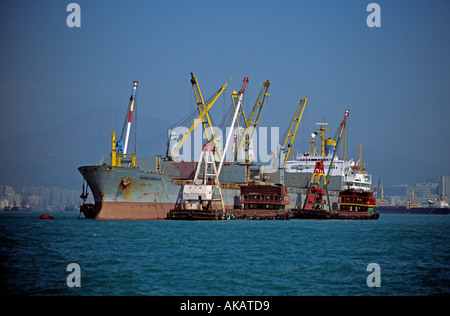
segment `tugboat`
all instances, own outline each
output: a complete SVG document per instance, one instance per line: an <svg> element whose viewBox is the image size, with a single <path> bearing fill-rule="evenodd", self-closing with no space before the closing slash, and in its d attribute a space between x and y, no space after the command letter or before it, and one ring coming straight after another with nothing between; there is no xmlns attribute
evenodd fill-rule
<svg viewBox="0 0 450 316"><path fill-rule="evenodd" d="M371 191L348 189L340 192L338 198L339 209L335 210L331 208L328 198L328 194L326 186L326 182L323 170L323 162L317 162L313 179L316 177L320 180L311 183L303 209L299 209L293 210L293 217L299 219L351 219L358 220L379 219L379 213L374 211L376 200ZM324 181L320 182L322 176Z"/></svg>
<svg viewBox="0 0 450 316"><path fill-rule="evenodd" d="M290 204L287 192L285 185L257 184L249 184L247 185L241 186L240 202L243 208L239 211L235 211L234 215L238 219L256 219L260 220L285 219L289 219L292 217L292 213L285 208Z"/></svg>
<svg viewBox="0 0 450 316"><path fill-rule="evenodd" d="M373 192L370 187L371 179L370 175L365 174L365 168L358 165L353 167L350 173L352 174L346 182L347 189L340 192L338 196L339 212L341 216L345 216L352 219L364 219L368 217L367 219L377 219L379 216L378 212L374 212L374 208L376 207L377 201L375 196L373 196Z"/></svg>
<svg viewBox="0 0 450 316"><path fill-rule="evenodd" d="M374 212L374 208L376 205L376 197L373 196L372 192L364 191L357 191L353 189L349 189L340 192L338 199L340 207L339 212L340 217L345 217L345 219L379 219L379 212Z"/></svg>
<svg viewBox="0 0 450 316"><path fill-rule="evenodd" d="M373 212L373 208L376 204L376 200L371 191L366 191L355 187L351 187L339 193L338 202L340 204L339 209L332 209L330 202L327 185L334 158L335 157L337 144L339 144L346 121L350 110L346 110L343 122L341 124L341 128L336 143L328 170L328 173L325 177L324 165L324 161L317 161L314 170L310 183L305 201L302 209L298 209L292 210L294 218L301 219L379 219L379 212Z"/></svg>

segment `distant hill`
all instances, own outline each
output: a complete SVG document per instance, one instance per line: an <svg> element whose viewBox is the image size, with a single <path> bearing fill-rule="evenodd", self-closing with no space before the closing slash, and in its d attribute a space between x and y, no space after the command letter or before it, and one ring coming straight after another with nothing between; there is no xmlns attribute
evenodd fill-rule
<svg viewBox="0 0 450 316"><path fill-rule="evenodd" d="M110 155L110 145L111 133L114 126L117 136L120 136L124 119L124 112L108 108L96 108L79 114L52 127L34 134L23 134L8 138L0 138L0 146L2 154L0 158L0 183L18 188L22 186L56 186L61 188L76 189L82 186L82 178L77 169L81 165L98 164L102 157ZM422 181L435 174L440 175L447 174L438 166L432 165L434 172L430 172L429 168L423 168L423 163L414 156L399 156L382 150L370 148L363 152L363 159L366 163L368 173L373 174L373 183L374 187L380 177L385 186L404 183L411 184ZM138 117L137 126L137 150L138 156L151 156L166 153L167 129L175 123L147 117ZM134 141L129 146L134 149Z"/></svg>
<svg viewBox="0 0 450 316"><path fill-rule="evenodd" d="M4 154L0 156L0 182L15 187L36 185L53 186L68 188L81 188L82 178L76 169L82 165L98 163L103 156L108 156L110 152L110 142L113 123L117 134L120 135L122 128L124 114L110 108L103 108L86 111L63 122L56 126L35 134L19 135L6 139L0 139L0 145ZM139 156L145 156L159 154L164 154L166 149L167 133L170 123L161 120L144 117L138 117L138 134L137 151Z"/></svg>

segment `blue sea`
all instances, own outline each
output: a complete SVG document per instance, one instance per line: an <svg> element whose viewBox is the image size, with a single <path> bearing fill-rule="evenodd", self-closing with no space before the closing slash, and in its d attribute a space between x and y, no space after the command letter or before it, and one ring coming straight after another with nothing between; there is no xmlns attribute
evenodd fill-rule
<svg viewBox="0 0 450 316"><path fill-rule="evenodd" d="M49 212L55 220L42 220L38 217L45 212L0 212L0 294L5 295L102 295L199 296L208 295L229 296L378 295L450 295L450 215L398 215L382 214L377 221L298 220L280 221L209 221L205 222L165 221L102 221L78 219L78 212ZM72 263L77 263L78 269L67 268ZM368 269L368 264L376 264L378 269ZM68 287L77 281L79 286ZM372 286L377 279L380 286Z"/></svg>

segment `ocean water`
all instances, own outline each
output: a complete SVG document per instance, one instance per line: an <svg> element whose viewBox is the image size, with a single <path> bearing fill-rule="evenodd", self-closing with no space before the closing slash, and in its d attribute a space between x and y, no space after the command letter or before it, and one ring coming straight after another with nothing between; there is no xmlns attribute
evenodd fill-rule
<svg viewBox="0 0 450 316"><path fill-rule="evenodd" d="M218 221L202 222L166 221L101 221L78 219L78 212L50 213L56 220L40 220L38 216L44 212L0 212L0 294L5 295L130 295L172 296L233 295L268 296L332 295L450 295L450 215L396 215L382 214L378 221L336 221L295 220L285 221ZM368 280L380 280L379 287L368 287ZM68 281L80 280L79 287L68 287ZM66 269L71 262L78 264L79 270ZM376 263L380 270L366 269L370 263ZM71 272L79 272L80 279L76 279Z"/></svg>

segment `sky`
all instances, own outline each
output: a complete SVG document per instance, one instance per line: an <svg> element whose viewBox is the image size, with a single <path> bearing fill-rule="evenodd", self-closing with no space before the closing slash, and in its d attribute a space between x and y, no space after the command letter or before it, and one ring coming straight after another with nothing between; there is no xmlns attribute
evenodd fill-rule
<svg viewBox="0 0 450 316"><path fill-rule="evenodd" d="M264 81L270 79L270 98L261 115L259 126L278 126L283 132L289 124L300 99L306 97L308 101L294 149L303 152L315 127L314 123L326 120L333 129L328 136L333 137L347 108L351 110L348 122L349 155L357 158L360 141L363 148L363 159L375 182L381 177L389 185L413 182L450 174L449 82L450 70L450 22L448 18L450 3L444 0L377 1L380 7L381 27L367 27L369 1L355 0L333 1L268 1L264 0L218 1L150 1L77 1L81 9L81 27L70 27L66 24L68 0L21 1L3 1L0 5L0 83L0 139L11 139L15 136L35 134L49 129L84 112L96 111L109 107L123 111L134 79L139 81L139 115L167 122L168 128L189 112L193 102L190 72L195 73L205 97L210 96L232 76L228 91L239 90L244 76L250 77L246 97L252 107ZM219 100L213 110L220 123L227 101Z"/></svg>

